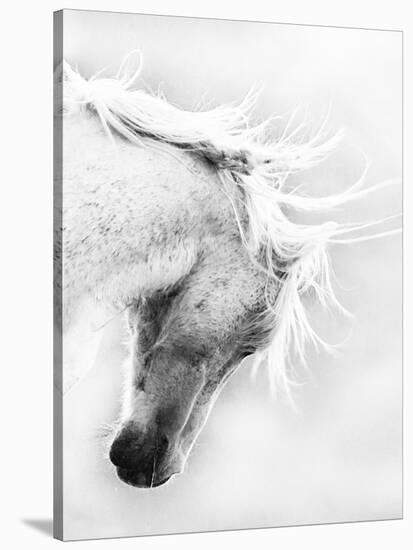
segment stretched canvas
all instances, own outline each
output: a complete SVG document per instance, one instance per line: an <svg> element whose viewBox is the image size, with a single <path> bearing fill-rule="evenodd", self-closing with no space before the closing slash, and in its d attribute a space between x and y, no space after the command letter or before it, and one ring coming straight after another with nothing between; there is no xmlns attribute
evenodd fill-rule
<svg viewBox="0 0 413 550"><path fill-rule="evenodd" d="M55 12L54 47L55 196L55 462L55 537L69 540L390 519L402 517L401 215L402 211L402 33L393 31L69 10Z"/></svg>

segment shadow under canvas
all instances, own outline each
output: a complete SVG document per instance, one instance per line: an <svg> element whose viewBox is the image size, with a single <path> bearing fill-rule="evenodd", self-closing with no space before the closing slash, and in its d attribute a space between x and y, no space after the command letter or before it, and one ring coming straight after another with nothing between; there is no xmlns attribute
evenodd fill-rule
<svg viewBox="0 0 413 550"><path fill-rule="evenodd" d="M47 536L52 537L53 535L53 520L50 518L43 518L45 519L37 518L25 518L21 519L22 523L30 527Z"/></svg>

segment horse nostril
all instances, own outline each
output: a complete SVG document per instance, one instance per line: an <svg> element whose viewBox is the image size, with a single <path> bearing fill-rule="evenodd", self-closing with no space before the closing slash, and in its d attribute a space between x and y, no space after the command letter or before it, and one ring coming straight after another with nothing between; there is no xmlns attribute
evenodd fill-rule
<svg viewBox="0 0 413 550"><path fill-rule="evenodd" d="M121 466L122 464L125 452L124 445L121 445L118 440L115 440L112 444L109 453L109 457L112 463L116 466Z"/></svg>
<svg viewBox="0 0 413 550"><path fill-rule="evenodd" d="M169 440L168 436L164 434L160 434L159 438L158 439L158 450L159 454L164 454L169 446Z"/></svg>
<svg viewBox="0 0 413 550"><path fill-rule="evenodd" d="M130 427L125 427L112 442L109 453L109 458L114 465L118 467L129 467L136 461L139 438L138 434L131 432Z"/></svg>

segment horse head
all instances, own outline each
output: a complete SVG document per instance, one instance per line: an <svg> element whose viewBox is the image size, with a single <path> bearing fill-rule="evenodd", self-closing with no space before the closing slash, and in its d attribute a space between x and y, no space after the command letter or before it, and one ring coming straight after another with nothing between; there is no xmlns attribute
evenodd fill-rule
<svg viewBox="0 0 413 550"><path fill-rule="evenodd" d="M121 426L110 448L110 459L117 468L118 475L125 482L138 487L154 487L168 481L172 475L182 472L187 458L217 396L227 380L244 358L266 344L270 331L266 318L265 279L252 264L237 242L228 242L199 261L185 280L170 289L141 297L128 308L128 323L131 339L131 353L126 395L124 401Z"/></svg>

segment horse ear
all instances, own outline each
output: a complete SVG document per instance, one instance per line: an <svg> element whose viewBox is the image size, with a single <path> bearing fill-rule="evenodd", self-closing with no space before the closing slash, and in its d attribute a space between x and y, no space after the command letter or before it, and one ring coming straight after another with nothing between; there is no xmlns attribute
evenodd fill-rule
<svg viewBox="0 0 413 550"><path fill-rule="evenodd" d="M71 66L65 59L62 62L62 69L61 67L62 73L62 80L65 81L69 81L76 80L80 76Z"/></svg>
<svg viewBox="0 0 413 550"><path fill-rule="evenodd" d="M59 116L71 108L67 105L65 105L64 97L67 92L72 89L74 91L78 89L83 89L79 86L84 85L85 81L81 75L75 70L72 67L65 59L55 67L53 78L55 93L56 91L55 100L54 113ZM69 96L73 95L69 91Z"/></svg>
<svg viewBox="0 0 413 550"><path fill-rule="evenodd" d="M61 78L63 82L72 83L81 82L79 81L84 82L85 80L77 70L75 70L65 59L62 61L61 72Z"/></svg>
<svg viewBox="0 0 413 550"><path fill-rule="evenodd" d="M60 84L64 82L75 82L83 79L79 73L64 59L64 60L57 65L54 70L54 82Z"/></svg>

